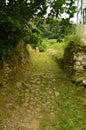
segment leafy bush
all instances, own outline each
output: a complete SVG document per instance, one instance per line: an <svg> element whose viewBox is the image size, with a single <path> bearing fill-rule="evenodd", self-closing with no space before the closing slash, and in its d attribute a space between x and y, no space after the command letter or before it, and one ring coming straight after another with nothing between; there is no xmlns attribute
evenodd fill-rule
<svg viewBox="0 0 86 130"><path fill-rule="evenodd" d="M12 54L13 50L13 48L14 47L10 46L1 45L0 48L0 61L5 59L5 58L11 54Z"/></svg>
<svg viewBox="0 0 86 130"><path fill-rule="evenodd" d="M49 15L58 17L61 14L59 13L63 13L65 11L61 11L63 6L62 5L68 5L69 8L65 8L67 12L68 11L70 10L71 11L67 13L69 14L69 17L74 14L76 7L75 9L74 3L75 2L71 1L69 3L65 1L61 1L61 4L60 3L58 7L58 0L56 1L49 2L45 0L40 1L40 0L5 0L1 0L0 3L0 32L1 30L0 37L0 60L1 60L10 54L11 50L16 47L19 42L24 39L27 42L31 44L35 49L35 47L38 43L38 41L40 41L39 29L40 30L42 31L42 26L40 25L43 25L44 15L46 14L48 6L52 8L51 12ZM28 22L28 21L33 23L34 20L34 25L36 25L36 27L34 31L33 26L33 25L28 24L30 25L28 32L27 29L26 30ZM58 29L53 28L54 32L58 30ZM33 32L35 31L39 31L37 32ZM71 7L70 9L70 4L71 6L72 8ZM31 27L32 25L32 29ZM52 5L49 5L50 4ZM55 36L54 37L55 39Z"/></svg>
<svg viewBox="0 0 86 130"><path fill-rule="evenodd" d="M43 43L39 43L38 46L40 52L42 52L46 51L47 46L45 46L47 45Z"/></svg>
<svg viewBox="0 0 86 130"><path fill-rule="evenodd" d="M43 35L44 38L53 39L61 39L66 38L64 37L73 33L75 33L75 29L76 25L69 21L71 20L67 19L61 19L59 20L55 19L51 19L53 20L49 23L47 24L46 22L44 26L45 28Z"/></svg>

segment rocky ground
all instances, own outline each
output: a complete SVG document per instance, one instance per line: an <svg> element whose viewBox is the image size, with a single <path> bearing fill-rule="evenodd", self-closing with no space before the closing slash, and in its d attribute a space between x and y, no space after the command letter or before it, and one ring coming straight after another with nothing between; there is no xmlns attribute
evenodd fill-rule
<svg viewBox="0 0 86 130"><path fill-rule="evenodd" d="M78 126L79 122L78 120L78 116L76 117L77 121L78 122L73 121L74 116L73 118L70 114L67 113L68 109L64 110L60 108L67 105L68 105L69 108L69 105L72 111L72 106L74 105L74 101L70 103L70 101L75 94L74 92L75 88L72 90L73 85L71 84L69 80L64 73L59 67L57 63L49 57L50 56L46 53L39 53L35 55L34 56L30 64L23 69L22 72L17 72L19 73L15 75L15 78L11 80L8 84L6 88L0 90L1 91L0 100L0 130L66 130L85 130L83 129L78 129L81 126ZM65 126L67 125L65 118L68 114L67 120L69 121L69 126ZM64 118L63 120L62 118L63 124L61 122L59 118L61 116L65 117ZM73 115L74 114L78 111L76 107L75 107L74 111ZM85 120L84 118L83 124L85 124ZM77 129L74 127L76 126ZM81 91L81 90L82 89L78 90Z"/></svg>

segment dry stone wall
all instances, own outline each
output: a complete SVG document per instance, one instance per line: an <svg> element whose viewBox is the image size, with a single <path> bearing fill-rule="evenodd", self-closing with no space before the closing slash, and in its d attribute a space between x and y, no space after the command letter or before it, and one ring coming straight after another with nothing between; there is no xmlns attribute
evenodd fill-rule
<svg viewBox="0 0 86 130"><path fill-rule="evenodd" d="M63 61L64 69L67 74L71 79L72 81L80 85L86 85L86 40L84 39L80 39L79 41L78 39L78 43L76 40L70 42L66 49L64 54Z"/></svg>
<svg viewBox="0 0 86 130"><path fill-rule="evenodd" d="M6 85L9 81L10 80L12 80L13 75L16 75L16 73L19 73L17 72L22 70L22 67L26 66L24 65L30 62L30 58L29 51L27 51L26 46L22 41L20 44L19 42L19 44L14 51L12 55L8 57L2 62L1 61L0 68L0 87L5 87Z"/></svg>

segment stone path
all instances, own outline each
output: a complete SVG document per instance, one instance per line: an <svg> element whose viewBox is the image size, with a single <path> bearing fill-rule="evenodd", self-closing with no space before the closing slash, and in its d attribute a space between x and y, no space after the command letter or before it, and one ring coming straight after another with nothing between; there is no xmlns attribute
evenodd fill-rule
<svg viewBox="0 0 86 130"><path fill-rule="evenodd" d="M5 99L5 103L4 108L5 110L2 108L0 112L5 112L4 116L1 116L5 118L0 125L0 130L60 130L59 127L58 112L59 114L59 100L60 92L58 91L58 87L63 87L66 81L65 80L65 76L59 68L58 64L53 61L46 53L40 53L34 56L30 65L24 69L22 75L21 73L17 75L13 82L9 83L10 87L8 91L8 93L6 93L2 91L2 98L3 96L6 97L7 95L7 99ZM5 115L10 115L8 116Z"/></svg>
<svg viewBox="0 0 86 130"><path fill-rule="evenodd" d="M58 73L58 65L48 56L45 53L39 54L33 58L30 66L28 66L27 71L25 69L25 73L21 76L16 78L15 82L12 86L16 88L16 94L13 95L17 96L12 99L16 101L10 101L8 104L9 107L7 108L14 107L15 107L13 112L11 118L7 118L1 127L2 130L41 130L42 124L45 120L46 121L43 125L44 128L43 129L49 130L52 128L53 130L53 125L55 125L55 127L57 127L59 122L58 123L58 119L55 124L54 120L57 119L58 106L58 97L60 94L56 89L58 86L57 82L59 80L56 73Z"/></svg>

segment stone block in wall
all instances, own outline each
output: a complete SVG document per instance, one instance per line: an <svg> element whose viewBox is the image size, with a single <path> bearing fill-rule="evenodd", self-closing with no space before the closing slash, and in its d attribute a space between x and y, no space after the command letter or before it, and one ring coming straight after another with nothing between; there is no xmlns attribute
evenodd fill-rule
<svg viewBox="0 0 86 130"><path fill-rule="evenodd" d="M70 42L65 50L64 57L63 55L64 70L71 79L73 81L77 83L78 84L82 85L86 85L86 40L84 39L80 39L78 42L78 44L75 40L73 41L72 39L72 42Z"/></svg>
<svg viewBox="0 0 86 130"><path fill-rule="evenodd" d="M21 42L15 49L13 54L6 58L2 63L2 67L0 67L0 87L4 86L4 88L9 81L10 80L12 80L12 76L14 76L17 72L18 74L18 71L22 70L22 67L26 65L28 62L29 64L30 59L29 54L29 52L27 52L26 45L25 44Z"/></svg>

